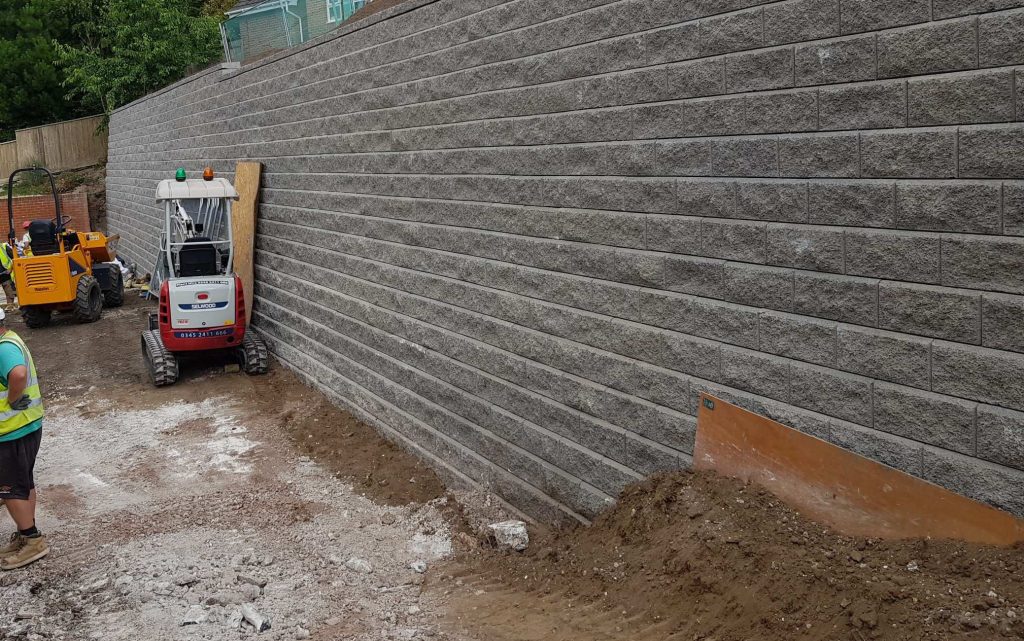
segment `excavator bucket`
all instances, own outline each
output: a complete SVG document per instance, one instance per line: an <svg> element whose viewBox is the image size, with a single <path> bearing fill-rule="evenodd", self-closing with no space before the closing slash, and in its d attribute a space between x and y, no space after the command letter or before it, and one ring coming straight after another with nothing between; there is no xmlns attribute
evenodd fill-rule
<svg viewBox="0 0 1024 641"><path fill-rule="evenodd" d="M694 455L694 466L763 486L809 518L821 522L846 535L891 539L924 538L949 539L1002 546L1011 546L1024 540L1024 522L1009 514L914 477L708 395L702 395L698 415L698 427Z"/></svg>

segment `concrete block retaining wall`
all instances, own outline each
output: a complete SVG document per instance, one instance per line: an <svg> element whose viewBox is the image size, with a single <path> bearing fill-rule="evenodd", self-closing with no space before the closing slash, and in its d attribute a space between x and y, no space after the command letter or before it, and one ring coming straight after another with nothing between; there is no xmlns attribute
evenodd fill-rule
<svg viewBox="0 0 1024 641"><path fill-rule="evenodd" d="M414 0L311 44L239 70L211 69L117 111L111 120L107 194L111 232L122 234L121 251L148 269L154 260L160 213L153 203L154 185L181 164L194 173L208 163L227 174L239 158L266 163L259 224L255 321L281 360L437 465L450 480L485 484L524 512L542 519L591 519L632 479L691 463L697 396L704 390L926 479L1024 516L1024 123L1024 0L715 0Z"/></svg>

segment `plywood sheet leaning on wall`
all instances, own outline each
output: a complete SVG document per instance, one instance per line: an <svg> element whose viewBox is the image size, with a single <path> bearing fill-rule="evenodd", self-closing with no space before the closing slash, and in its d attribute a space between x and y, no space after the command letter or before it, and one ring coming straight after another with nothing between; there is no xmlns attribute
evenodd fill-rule
<svg viewBox="0 0 1024 641"><path fill-rule="evenodd" d="M251 320L253 297L254 275L254 243L262 164L257 162L239 162L236 167L235 176L235 187L240 197L232 209L232 230L234 249L234 271L241 279L244 287L247 325Z"/></svg>
<svg viewBox="0 0 1024 641"><path fill-rule="evenodd" d="M992 545L1011 545L1024 541L1024 522L1011 515L929 483L708 395L702 395L698 415L698 425L693 466L762 485L801 512L848 535L895 539L912 538L952 539Z"/></svg>

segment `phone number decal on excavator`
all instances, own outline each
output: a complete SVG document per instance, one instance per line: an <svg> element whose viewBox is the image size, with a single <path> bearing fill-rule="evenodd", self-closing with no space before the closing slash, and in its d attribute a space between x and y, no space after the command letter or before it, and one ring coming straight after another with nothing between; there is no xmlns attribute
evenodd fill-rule
<svg viewBox="0 0 1024 641"><path fill-rule="evenodd" d="M177 338L187 339L192 338L202 338L223 336L232 335L234 332L234 328L223 329L204 331L174 331L174 337Z"/></svg>

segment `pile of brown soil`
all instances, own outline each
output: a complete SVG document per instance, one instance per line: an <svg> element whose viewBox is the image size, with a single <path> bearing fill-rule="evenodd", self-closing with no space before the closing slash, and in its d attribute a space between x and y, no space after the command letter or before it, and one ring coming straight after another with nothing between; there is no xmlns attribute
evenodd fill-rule
<svg viewBox="0 0 1024 641"><path fill-rule="evenodd" d="M454 621L471 633L495 640L587 641L592 639L717 641L836 640L936 641L955 639L1024 639L1024 546L1004 549L942 541L883 541L844 537L805 519L762 488L707 474L680 473L656 476L627 489L616 507L596 520L592 527L560 532L539 532L525 555L480 548L449 569L450 574L434 584L434 591L457 593L465 598L455 599Z"/></svg>
<svg viewBox="0 0 1024 641"><path fill-rule="evenodd" d="M300 384L288 385L289 408L281 416L281 422L291 439L300 450L341 478L348 480L358 489L372 498L387 505L405 505L409 503L424 503L445 495L445 488L434 472L426 465L391 442L383 439L377 431L329 402L318 392ZM270 375L293 379L289 373L286 377L276 371Z"/></svg>

